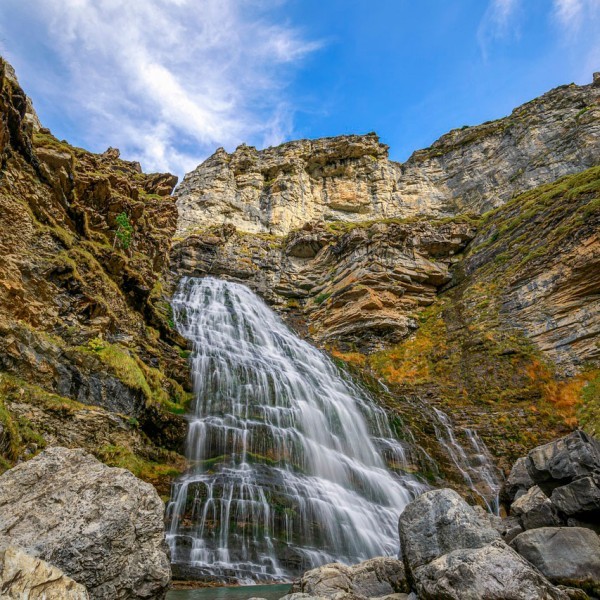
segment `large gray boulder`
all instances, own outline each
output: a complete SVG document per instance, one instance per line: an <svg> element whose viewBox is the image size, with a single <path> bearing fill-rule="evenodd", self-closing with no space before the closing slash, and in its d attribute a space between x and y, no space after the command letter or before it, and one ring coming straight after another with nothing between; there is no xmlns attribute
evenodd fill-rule
<svg viewBox="0 0 600 600"><path fill-rule="evenodd" d="M551 501L539 487L535 485L524 494L514 501L511 507L511 515L518 518L522 528L526 530L540 527L555 526L561 525L562 521L555 507Z"/></svg>
<svg viewBox="0 0 600 600"><path fill-rule="evenodd" d="M600 512L600 489L593 477L584 477L553 490L551 497L552 504L568 516L578 515L584 517L587 513Z"/></svg>
<svg viewBox="0 0 600 600"><path fill-rule="evenodd" d="M417 569L415 575L415 586L419 600L568 600L568 595L551 584L526 561L503 542L496 541L480 548L455 550Z"/></svg>
<svg viewBox="0 0 600 600"><path fill-rule="evenodd" d="M454 550L479 548L493 541L500 539L500 534L486 522L481 519L474 510L455 491L448 489L441 489L427 492L418 497L407 506L400 516L399 527L401 550L408 573Z"/></svg>
<svg viewBox="0 0 600 600"><path fill-rule="evenodd" d="M600 441L593 438L582 431L576 431L564 437L536 448L529 452L527 459L527 470L532 479L547 495L551 494L553 489L567 484L576 479L593 475L595 473L600 473Z"/></svg>
<svg viewBox="0 0 600 600"><path fill-rule="evenodd" d="M303 593L313 596L331 599L354 598L378 598L410 591L406 580L403 562L389 557L377 557L352 566L335 563L325 565L308 571L295 581L291 589L291 593Z"/></svg>
<svg viewBox="0 0 600 600"><path fill-rule="evenodd" d="M138 479L125 469L109 468L82 450L53 447L27 462L18 465L0 476L0 545L13 544L61 569L65 574L86 587L91 598L101 600L117 600L147 598L164 598L171 576L163 525L164 505L153 487Z"/></svg>
<svg viewBox="0 0 600 600"><path fill-rule="evenodd" d="M511 546L551 581L560 584L577 586L595 595L600 594L600 540L594 532L587 528L573 527L563 527L559 528L549 527L527 531L519 535L511 542Z"/></svg>
<svg viewBox="0 0 600 600"><path fill-rule="evenodd" d="M38 558L31 556L15 546L9 546L0 552L0 598L7 600L90 600L85 587L68 577L57 568Z"/></svg>
<svg viewBox="0 0 600 600"><path fill-rule="evenodd" d="M422 495L409 504L401 515L399 521L401 547L408 579L421 600L437 599L484 600L533 600L543 599L566 600L568 596L548 581L525 560L501 540L500 535L491 525L489 520L481 518L455 491L445 489L431 491Z"/></svg>
<svg viewBox="0 0 600 600"><path fill-rule="evenodd" d="M527 457L521 457L516 461L511 470L509 475L503 485L501 492L501 498L504 503L509 504L523 495L535 484L527 469Z"/></svg>

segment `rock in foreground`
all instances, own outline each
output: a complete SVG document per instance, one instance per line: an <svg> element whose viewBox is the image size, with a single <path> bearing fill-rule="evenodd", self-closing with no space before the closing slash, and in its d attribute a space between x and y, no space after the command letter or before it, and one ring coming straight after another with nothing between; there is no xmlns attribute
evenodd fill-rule
<svg viewBox="0 0 600 600"><path fill-rule="evenodd" d="M596 595L600 595L600 542L598 536L590 529L578 527L545 527L524 532L517 536L511 544L519 553L543 573L547 578L555 583L576 586Z"/></svg>
<svg viewBox="0 0 600 600"><path fill-rule="evenodd" d="M301 594L306 594L305 598L312 597L343 599L379 598L410 591L405 576L403 562L387 557L377 557L351 567L338 563L329 564L310 570L294 583L290 594L299 598Z"/></svg>
<svg viewBox="0 0 600 600"><path fill-rule="evenodd" d="M536 569L500 539L500 535L478 516L476 512L453 490L443 489L425 493L409 504L400 517L399 530L403 556L408 579L421 600L533 600L567 600L567 594L554 586Z"/></svg>
<svg viewBox="0 0 600 600"><path fill-rule="evenodd" d="M0 598L19 600L26 598L28 600L89 600L89 596L85 588L68 577L57 568L40 559L33 557L14 546L10 546L0 553Z"/></svg>
<svg viewBox="0 0 600 600"><path fill-rule="evenodd" d="M143 598L164 598L171 574L164 536L163 504L153 487L143 482L124 469L109 468L82 450L54 447L8 471L0 477L0 545L14 544L59 568L67 575L86 587L92 600L119 600Z"/></svg>
<svg viewBox="0 0 600 600"><path fill-rule="evenodd" d="M406 568L409 573L422 566L454 550L479 548L500 538L500 534L487 523L481 520L475 511L455 491L448 489L433 490L421 495L408 505L400 516L399 525L400 540Z"/></svg>

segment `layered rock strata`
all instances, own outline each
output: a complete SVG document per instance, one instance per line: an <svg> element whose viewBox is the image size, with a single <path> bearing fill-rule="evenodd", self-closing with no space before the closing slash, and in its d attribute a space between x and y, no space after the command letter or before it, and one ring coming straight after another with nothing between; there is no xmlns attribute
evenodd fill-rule
<svg viewBox="0 0 600 600"><path fill-rule="evenodd" d="M475 226L467 220L459 220L440 223L380 222L339 230L321 224L309 225L283 238L245 235L230 226L214 227L190 236L182 243L176 243L172 255L172 264L179 274L224 276L247 285L267 299L272 306L289 313L302 308L304 324L313 339L321 343L334 341L339 344L375 349L386 343L398 342L417 327L415 316L419 309L432 304L440 287L450 281L450 268L460 252L475 234Z"/></svg>
<svg viewBox="0 0 600 600"><path fill-rule="evenodd" d="M456 129L442 137L429 148L417 151L403 164L389 161L387 148L375 134L295 141L261 151L243 144L230 154L221 149L184 178L178 190L180 216L177 235L182 237L207 224L231 224L242 231L283 235L314 220L356 222L371 219L425 215L431 217L447 216L470 212L481 213L501 205L513 195L600 163L599 87L593 85L560 87L514 110L510 116L478 126Z"/></svg>

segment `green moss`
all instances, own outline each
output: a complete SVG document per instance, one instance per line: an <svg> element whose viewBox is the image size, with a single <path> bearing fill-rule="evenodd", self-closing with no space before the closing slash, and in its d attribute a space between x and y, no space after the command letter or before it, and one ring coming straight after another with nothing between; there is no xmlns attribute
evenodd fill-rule
<svg viewBox="0 0 600 600"><path fill-rule="evenodd" d="M331 295L331 291L327 293L321 293L317 295L314 299L314 303L318 305L319 305L323 304Z"/></svg>
<svg viewBox="0 0 600 600"><path fill-rule="evenodd" d="M583 429L592 435L596 436L600 436L600 370L590 373L590 380L585 383L581 393L581 401L576 414Z"/></svg>
<svg viewBox="0 0 600 600"><path fill-rule="evenodd" d="M141 479L155 486L161 495L163 501L168 501L170 483L182 473L185 465L181 461L181 457L173 453L164 452L164 463L148 459L135 454L130 448L117 445L103 445L94 452L96 457L107 465L126 469Z"/></svg>
<svg viewBox="0 0 600 600"><path fill-rule="evenodd" d="M130 388L141 391L145 397L148 404L158 404L170 412L177 414L184 414L188 410L189 396L177 382L170 380L159 370L147 365L127 349L119 345L110 343L99 338L95 338L87 342L87 346L79 346L76 350L95 356L102 361L117 378Z"/></svg>

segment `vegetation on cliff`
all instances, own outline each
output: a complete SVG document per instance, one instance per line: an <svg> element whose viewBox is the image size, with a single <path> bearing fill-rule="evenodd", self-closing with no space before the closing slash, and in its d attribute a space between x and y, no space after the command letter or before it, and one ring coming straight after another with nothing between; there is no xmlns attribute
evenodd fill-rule
<svg viewBox="0 0 600 600"><path fill-rule="evenodd" d="M435 303L415 315L420 327L401 343L370 355L333 349L335 355L392 384L399 397L425 397L453 416L454 423L475 428L506 467L528 448L555 437L578 425L593 434L599 432L598 347L594 290L600 285L597 232L600 226L600 166L516 196L504 206L485 215L477 235L454 270L453 279L440 294ZM535 317L547 318L560 311L561 323L546 322L545 330L536 330L536 322L531 316L530 303ZM577 369L566 372L557 358L566 348ZM561 326L555 349L547 333ZM584 323L571 323L580 314L588 315ZM395 408L403 414L402 400Z"/></svg>
<svg viewBox="0 0 600 600"><path fill-rule="evenodd" d="M96 155L54 138L48 130L41 128L10 67L0 59L0 314L0 449L2 469L34 455L47 445L82 446L109 464L126 466L167 493L171 477L183 468L181 449L187 424L178 414L185 412L189 396L189 380L184 353L186 342L175 332L168 308L168 293L164 293L170 245L178 214L171 193L177 178L168 174L143 174L138 163L121 160L117 149Z"/></svg>

